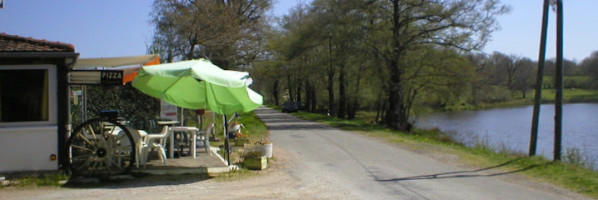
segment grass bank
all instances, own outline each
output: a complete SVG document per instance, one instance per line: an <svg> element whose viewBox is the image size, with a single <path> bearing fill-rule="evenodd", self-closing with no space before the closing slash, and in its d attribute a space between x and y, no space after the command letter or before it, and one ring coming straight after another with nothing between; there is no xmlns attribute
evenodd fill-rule
<svg viewBox="0 0 598 200"><path fill-rule="evenodd" d="M500 108L513 107L527 105L533 105L535 96L535 91L532 90L527 93L525 99L521 96L516 96L507 101L502 102L486 103L481 103L477 105L464 104L447 106L441 110L446 111L451 111L470 110L485 109ZM563 95L563 103L583 103L598 102L598 90L574 89L565 89ZM541 102L544 104L551 103L555 102L555 89L542 89L542 95Z"/></svg>
<svg viewBox="0 0 598 200"><path fill-rule="evenodd" d="M576 89L565 89L563 93L563 101L566 102L574 103L581 102L598 102L598 91L594 90ZM555 100L555 90L553 89L543 89L542 92L542 101L545 102L554 102ZM533 100L534 96L533 92L527 99Z"/></svg>
<svg viewBox="0 0 598 200"><path fill-rule="evenodd" d="M482 142L473 147L469 147L456 143L443 133L437 130L416 130L412 133L407 133L390 130L380 125L372 124L362 120L345 120L314 113L301 112L293 114L301 118L321 122L325 124L347 130L355 131L358 133L385 140L390 143L399 143L408 147L416 151L435 151L432 153L445 153L457 156L459 160L469 165L482 169L490 167L508 173L517 173L542 181L551 183L594 198L598 198L598 172L587 169L580 165L575 165L562 162L553 162L542 157L537 156L533 157L529 157L512 153L506 148L497 151L490 148L489 145Z"/></svg>

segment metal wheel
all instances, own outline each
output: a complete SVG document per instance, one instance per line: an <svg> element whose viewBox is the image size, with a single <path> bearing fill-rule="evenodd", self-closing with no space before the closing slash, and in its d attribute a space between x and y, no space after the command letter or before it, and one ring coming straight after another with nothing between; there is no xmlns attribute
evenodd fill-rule
<svg viewBox="0 0 598 200"><path fill-rule="evenodd" d="M68 141L67 145L69 153L69 168L73 175L86 176L93 176L97 177L123 174L129 171L132 167L135 160L135 143L133 137L126 127L115 121L105 118L97 118L86 121L75 129Z"/></svg>

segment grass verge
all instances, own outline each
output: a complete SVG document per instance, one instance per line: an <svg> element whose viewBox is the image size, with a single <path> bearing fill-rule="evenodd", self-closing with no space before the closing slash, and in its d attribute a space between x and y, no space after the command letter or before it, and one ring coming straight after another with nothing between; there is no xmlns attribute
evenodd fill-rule
<svg viewBox="0 0 598 200"><path fill-rule="evenodd" d="M577 165L561 162L554 162L538 156L530 157L523 155L511 153L508 149L493 150L487 143L481 142L473 147L468 147L454 142L444 134L437 130L416 130L412 133L407 133L390 130L382 126L369 123L359 120L346 120L330 117L325 115L303 112L293 114L304 119L316 121L346 130L356 131L358 133L381 139L390 143L399 143L417 151L435 151L431 153L446 153L455 155L462 161L471 166L483 169L491 168L501 170L502 173L518 173L536 179L557 185L592 198L598 198L598 172L586 168L581 165Z"/></svg>
<svg viewBox="0 0 598 200"><path fill-rule="evenodd" d="M238 169L240 170L236 170L224 173L212 174L211 175L214 180L222 182L229 181L243 180L249 178L254 177L258 174L250 170L243 168Z"/></svg>
<svg viewBox="0 0 598 200"><path fill-rule="evenodd" d="M18 177L10 177L2 181L2 184L0 184L0 188L19 187L24 187L22 188L31 187L47 186L54 187L59 187L63 185L69 178L69 176L59 172L55 173L39 174L19 175Z"/></svg>

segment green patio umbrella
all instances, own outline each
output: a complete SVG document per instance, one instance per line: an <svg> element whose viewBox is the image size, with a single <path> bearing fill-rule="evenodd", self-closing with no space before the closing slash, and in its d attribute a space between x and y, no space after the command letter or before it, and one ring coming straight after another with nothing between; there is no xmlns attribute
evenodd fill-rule
<svg viewBox="0 0 598 200"><path fill-rule="evenodd" d="M237 112L249 112L259 107L263 102L263 97L259 94L247 87L248 73L235 71L224 70L214 65L210 61L203 59L164 64L147 66L141 69L138 75L133 81L132 85L142 92L150 96L161 99L169 103L183 108L192 109L204 109L213 111L220 114L229 114Z"/></svg>

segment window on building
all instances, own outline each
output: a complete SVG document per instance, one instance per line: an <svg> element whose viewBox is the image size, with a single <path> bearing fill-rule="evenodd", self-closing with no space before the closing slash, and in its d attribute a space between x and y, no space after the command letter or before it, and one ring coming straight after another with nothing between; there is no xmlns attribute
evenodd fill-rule
<svg viewBox="0 0 598 200"><path fill-rule="evenodd" d="M23 122L49 121L50 116L49 101L49 80L48 69L8 69L8 70L0 68L0 123Z"/></svg>

